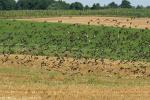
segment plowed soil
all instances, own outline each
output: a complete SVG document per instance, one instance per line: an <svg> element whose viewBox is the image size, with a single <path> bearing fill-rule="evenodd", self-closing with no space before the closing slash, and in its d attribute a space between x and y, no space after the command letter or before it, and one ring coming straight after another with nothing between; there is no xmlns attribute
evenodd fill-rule
<svg viewBox="0 0 150 100"><path fill-rule="evenodd" d="M150 29L150 18L134 18L118 17L94 17L90 16L92 17L58 17L42 18L37 18L21 19L17 19L20 20L32 21L39 22L55 22L62 23L77 24L93 25L99 25L112 26L116 27L131 28L147 29Z"/></svg>

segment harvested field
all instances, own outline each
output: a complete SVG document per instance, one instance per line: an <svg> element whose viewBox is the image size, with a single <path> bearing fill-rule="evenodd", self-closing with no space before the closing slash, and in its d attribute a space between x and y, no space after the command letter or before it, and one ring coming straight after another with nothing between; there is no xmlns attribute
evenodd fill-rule
<svg viewBox="0 0 150 100"><path fill-rule="evenodd" d="M110 99L117 100L122 100L126 99L130 100L134 99L141 100L147 100L150 96L150 89L149 85L150 81L149 78L150 68L149 70L150 63L142 62L127 62L113 61L105 59L103 63L101 61L97 61L81 59L75 60L72 58L64 58L64 62L60 65L59 64L62 58L51 57L43 56L19 55L1 55L0 58L0 95L0 99L7 100L17 100L21 99L36 100L46 100L51 99L60 100L71 100L69 99L76 100L78 99L83 100L96 100L101 99L106 100ZM141 68L141 64L146 67L146 71L147 72L143 73L145 68Z"/></svg>
<svg viewBox="0 0 150 100"><path fill-rule="evenodd" d="M37 18L21 19L17 19L20 20L32 21L39 22L56 22L63 23L78 24L94 25L98 25L113 26L117 27L132 28L147 29L150 29L150 18L138 18L130 17L132 18L122 17L94 17L90 16L92 17L59 17L43 18Z"/></svg>
<svg viewBox="0 0 150 100"><path fill-rule="evenodd" d="M58 87L46 89L17 89L11 90L7 89L7 90L4 89L0 91L0 98L4 99L5 100L17 100L21 99L34 100L47 100L51 99L60 100L78 100L76 99L85 100L121 100L127 99L130 100L136 99L137 100L148 100L148 99L150 96L150 87L138 88L139 87L131 88L114 88L110 89L106 88L98 88L86 86L80 85L82 86L65 86L61 88Z"/></svg>

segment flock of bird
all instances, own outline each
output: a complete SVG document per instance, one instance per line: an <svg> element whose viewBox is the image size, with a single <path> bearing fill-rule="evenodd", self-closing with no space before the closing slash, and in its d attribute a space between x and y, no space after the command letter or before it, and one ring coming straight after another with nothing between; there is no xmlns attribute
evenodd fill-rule
<svg viewBox="0 0 150 100"><path fill-rule="evenodd" d="M141 78L149 78L150 76L150 68L149 70L150 63L142 62L129 62L118 60L119 61L114 61L106 59L93 59L87 58L89 59L84 58L78 59L66 57L56 56L58 57L42 56L24 55L16 55L8 54L4 54L0 56L0 65L3 66L15 66L22 67L20 66L33 67L40 68L45 70L50 71L52 70L57 71L63 74L64 75L72 75L70 76L79 75L92 74L99 75L107 77L117 76L115 77L119 78Z"/></svg>
<svg viewBox="0 0 150 100"><path fill-rule="evenodd" d="M110 33L104 34L99 40L98 36L98 32L95 30L93 34L89 34L85 31L81 31L83 32L78 35L76 35L76 33L69 31L65 34L64 34L63 38L60 38L60 36L53 36L53 35L49 33L47 37L45 35L43 39L43 35L37 38L44 42L37 45L29 45L30 43L25 39L33 39L31 34L26 34L25 38L22 36L20 40L18 40L18 41L23 44L18 45L22 48L20 48L20 53L23 55L12 55L16 53L13 49L16 45L18 43L14 42L13 44L14 38L14 34L10 33L9 33L4 37L0 39L0 42L3 43L0 48L4 50L1 54L0 59L0 65L21 66L38 67L49 71L54 70L58 71L65 75L83 75L88 73L102 75L106 75L107 77L111 77L111 75L115 75L119 78L126 77L132 77L141 78L150 77L150 69L148 68L150 64L146 62L136 62L134 59L140 59L140 57L143 57L143 59L148 59L150 54L149 52L143 53L140 50L144 50L142 45L147 44L147 40L143 42L142 40L140 45L139 46L139 51L136 51L137 55L130 59L132 59L133 60L120 60L116 61L111 59L109 60L105 59L104 54L105 56L105 51L103 48L109 47L112 50L109 52L114 52L118 55L123 55L122 48L119 49L120 52L117 51L117 47L111 45L116 45L116 42L121 46L124 40L137 39L138 36L137 33L129 35L128 37L120 39L120 35L114 36L115 35ZM50 50L49 45L53 44L57 47L56 51L51 52L51 54L52 52L54 57L50 56L38 56L38 54L43 55L44 55L44 51L46 51ZM88 47L89 45L93 46L89 49L93 51L88 51L89 54L93 56L93 58L88 57L84 56L84 51L82 50L84 47ZM32 55L34 51L38 51L37 56ZM36 28L36 26L35 25L31 23L32 28ZM131 44L131 48L128 48L129 51L133 49ZM126 30L124 34L130 34ZM63 44L64 47L62 47L62 43L65 41L66 44ZM74 57L70 57L70 54L73 54ZM80 25L75 25L75 26L80 28ZM120 29L119 34L123 33ZM61 29L61 27L59 27L57 30ZM61 19L59 22L62 23ZM139 32L143 31L144 30L140 30ZM7 44L7 43L12 43L8 45ZM64 49L62 52L62 48ZM117 23L117 20L113 20L116 21ZM62 40L65 39L66 37L66 40ZM48 26L43 26L46 27ZM4 49L7 48L9 49Z"/></svg>
<svg viewBox="0 0 150 100"><path fill-rule="evenodd" d="M127 18L126 21L122 21L117 19L110 19L108 18L107 20L107 18L103 20L99 19L101 18L93 19L92 19L88 21L88 25L92 25L90 24L95 23L99 25L104 24L105 26L105 22L108 23L113 23L113 25L111 26L126 28L133 28L131 27L136 28L139 26L136 24L134 24L134 20L137 18L133 17L130 17L132 18ZM148 25L146 26L145 25L144 29L149 29L149 27L146 27L149 26L150 26L150 21L148 20L144 22Z"/></svg>
<svg viewBox="0 0 150 100"><path fill-rule="evenodd" d="M123 19L107 18L103 19L99 18L90 18L89 22L88 20L87 23L89 25L109 25L110 23L110 26L120 27L125 28L141 28L141 26L138 26L142 24L140 22L135 24L134 21L137 19L134 17L130 17L132 18L128 18L121 20ZM145 21L145 25L147 26L142 26L142 29L148 29L146 30L150 29L150 20L148 19L146 20ZM62 23L63 21L63 19L59 19L58 22L58 23ZM69 17L68 20L69 22L69 19L73 19L73 17ZM79 25L80 22L75 23L77 24L78 23Z"/></svg>

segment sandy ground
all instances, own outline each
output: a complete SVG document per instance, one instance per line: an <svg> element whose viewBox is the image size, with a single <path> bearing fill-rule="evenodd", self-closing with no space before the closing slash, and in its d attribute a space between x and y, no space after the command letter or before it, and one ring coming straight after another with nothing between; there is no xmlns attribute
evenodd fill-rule
<svg viewBox="0 0 150 100"><path fill-rule="evenodd" d="M20 20L32 21L39 22L54 22L63 23L78 24L94 25L98 25L113 26L117 27L132 28L146 29L150 29L150 18L135 18L119 17L94 17L90 16L92 17L58 17L42 18L37 18L21 19L17 19Z"/></svg>

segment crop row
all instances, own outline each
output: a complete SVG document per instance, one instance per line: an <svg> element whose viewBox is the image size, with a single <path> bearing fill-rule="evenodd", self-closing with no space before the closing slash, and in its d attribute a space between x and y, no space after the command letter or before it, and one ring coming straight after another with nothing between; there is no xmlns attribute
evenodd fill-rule
<svg viewBox="0 0 150 100"><path fill-rule="evenodd" d="M150 9L102 9L100 10L20 10L4 11L0 11L0 17L3 18L17 18L34 17L43 17L60 16L87 16L87 15L92 16L119 16L136 17L150 17Z"/></svg>

